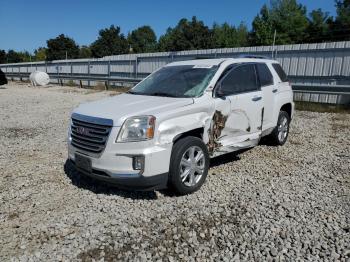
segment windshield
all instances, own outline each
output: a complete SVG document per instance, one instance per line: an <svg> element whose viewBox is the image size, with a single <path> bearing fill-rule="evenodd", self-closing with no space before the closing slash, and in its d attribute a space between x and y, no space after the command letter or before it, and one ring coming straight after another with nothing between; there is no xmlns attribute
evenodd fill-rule
<svg viewBox="0 0 350 262"><path fill-rule="evenodd" d="M182 66L169 66L161 69L152 74L128 92L132 94L161 96L176 97L196 97L201 95L207 86L217 70L218 66L213 66L187 65Z"/></svg>

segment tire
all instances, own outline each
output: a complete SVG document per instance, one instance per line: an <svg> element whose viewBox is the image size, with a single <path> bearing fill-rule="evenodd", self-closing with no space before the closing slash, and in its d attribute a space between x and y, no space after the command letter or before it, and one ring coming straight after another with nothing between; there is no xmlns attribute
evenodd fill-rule
<svg viewBox="0 0 350 262"><path fill-rule="evenodd" d="M203 184L207 176L209 167L209 157L208 150L206 146L200 138L190 136L179 140L174 144L172 151L170 166L169 171L169 176L170 188L174 190L178 195L184 195L192 193L198 190Z"/></svg>
<svg viewBox="0 0 350 262"><path fill-rule="evenodd" d="M272 132L268 137L268 138L272 145L279 146L281 146L285 144L287 140L289 132L290 122L290 117L288 113L284 111L280 111L279 113L277 125Z"/></svg>

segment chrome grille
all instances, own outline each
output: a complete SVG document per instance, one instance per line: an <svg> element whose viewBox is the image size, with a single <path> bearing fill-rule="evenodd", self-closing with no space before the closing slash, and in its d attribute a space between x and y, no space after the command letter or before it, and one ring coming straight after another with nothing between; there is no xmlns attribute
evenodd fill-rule
<svg viewBox="0 0 350 262"><path fill-rule="evenodd" d="M72 114L71 137L71 144L78 149L96 154L102 153L106 145L112 126L112 120L96 118L81 115L77 114Z"/></svg>

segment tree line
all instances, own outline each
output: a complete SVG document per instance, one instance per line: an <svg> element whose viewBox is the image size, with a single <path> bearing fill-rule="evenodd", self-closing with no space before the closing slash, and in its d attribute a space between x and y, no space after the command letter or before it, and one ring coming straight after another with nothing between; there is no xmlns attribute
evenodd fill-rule
<svg viewBox="0 0 350 262"><path fill-rule="evenodd" d="M218 48L271 45L275 39L275 44L292 44L350 40L350 0L335 0L336 14L334 18L320 8L307 13L306 7L294 0L272 0L270 5L264 5L252 22L252 28L250 32L243 22L237 26L226 23L221 24L215 23L210 27L194 16L191 20L184 18L179 21L175 27L169 27L158 40L152 28L146 25L133 30L126 36L122 34L119 26L112 25L108 28L100 30L97 40L87 46L79 46L71 37L61 34L55 38L47 40L47 46L36 49L33 54L26 51L21 52L0 50L0 63L11 63L35 61L45 61L82 58L98 58L111 55L152 52L173 51Z"/></svg>

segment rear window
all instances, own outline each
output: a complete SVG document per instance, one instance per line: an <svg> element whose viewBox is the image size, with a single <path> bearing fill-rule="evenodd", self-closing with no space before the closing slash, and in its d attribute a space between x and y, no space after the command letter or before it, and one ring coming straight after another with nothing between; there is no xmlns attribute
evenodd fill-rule
<svg viewBox="0 0 350 262"><path fill-rule="evenodd" d="M256 64L256 65L261 87L262 86L266 86L273 85L273 77L269 69L266 64L260 63Z"/></svg>
<svg viewBox="0 0 350 262"><path fill-rule="evenodd" d="M273 66L275 70L282 82L287 82L288 80L286 73L284 71L280 65L281 64L272 64L272 66Z"/></svg>

